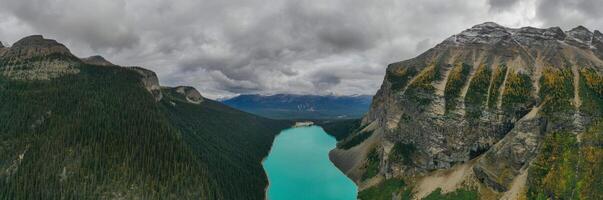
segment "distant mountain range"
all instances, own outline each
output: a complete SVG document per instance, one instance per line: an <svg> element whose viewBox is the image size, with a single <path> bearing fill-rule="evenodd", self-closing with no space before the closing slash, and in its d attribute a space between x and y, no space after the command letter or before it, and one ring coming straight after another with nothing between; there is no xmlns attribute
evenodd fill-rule
<svg viewBox="0 0 603 200"><path fill-rule="evenodd" d="M312 95L279 94L273 95L242 95L222 101L225 104L244 111L270 118L279 119L339 119L360 118L367 112L371 101L371 96L365 95L343 96L336 96L330 95L326 96Z"/></svg>

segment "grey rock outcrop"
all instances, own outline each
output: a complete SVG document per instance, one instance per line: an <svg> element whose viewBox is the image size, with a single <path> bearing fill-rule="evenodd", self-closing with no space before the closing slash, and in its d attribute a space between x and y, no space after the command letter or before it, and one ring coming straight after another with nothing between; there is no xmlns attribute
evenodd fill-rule
<svg viewBox="0 0 603 200"><path fill-rule="evenodd" d="M541 116L535 116L528 115L517 122L512 130L500 141L495 145L480 158L473 168L478 179L486 185L497 191L502 192L508 190L514 178L521 173L521 170L527 168L530 161L536 156L538 146L546 131L547 123L546 119ZM533 115L538 115L535 109Z"/></svg>
<svg viewBox="0 0 603 200"><path fill-rule="evenodd" d="M204 101L204 99L202 95L193 87L187 86L179 86L175 88L174 88L176 92L184 96L187 101L194 104L198 104Z"/></svg>
<svg viewBox="0 0 603 200"><path fill-rule="evenodd" d="M108 61L103 57L99 55L94 55L96 56L92 56L85 58L80 59L85 63L93 65L102 66L117 66L112 63Z"/></svg>
<svg viewBox="0 0 603 200"><path fill-rule="evenodd" d="M10 47L10 51L4 56L8 57L12 57L22 59L28 59L30 58L47 56L53 54L63 55L71 57L73 56L68 48L54 40L44 38L40 35L33 35L24 38L20 40L15 43Z"/></svg>
<svg viewBox="0 0 603 200"><path fill-rule="evenodd" d="M8 50L8 48L7 48L3 45L1 41L0 42L0 58L4 53L4 52Z"/></svg>
<svg viewBox="0 0 603 200"><path fill-rule="evenodd" d="M161 87L160 87L158 78L155 72L152 71L141 67L128 67L128 69L130 69L138 73L141 77L141 82L146 89L153 95L156 101L160 101L162 99L163 95L161 91Z"/></svg>

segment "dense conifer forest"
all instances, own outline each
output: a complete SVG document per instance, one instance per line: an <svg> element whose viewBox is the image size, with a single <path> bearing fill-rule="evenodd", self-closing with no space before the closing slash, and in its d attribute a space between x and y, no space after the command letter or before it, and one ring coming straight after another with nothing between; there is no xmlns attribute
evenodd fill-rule
<svg viewBox="0 0 603 200"><path fill-rule="evenodd" d="M282 128L290 125L286 122L274 121L235 110L214 101L206 100L199 104L191 104L165 87L165 97L158 103L140 82L141 75L129 69L116 66L95 66L77 62L78 74L66 75L48 80L15 80L0 76L0 167L0 199L130 199L134 198L149 199L263 199L267 178L261 166L261 159L267 155L274 137ZM46 59L62 59L61 56L53 56Z"/></svg>

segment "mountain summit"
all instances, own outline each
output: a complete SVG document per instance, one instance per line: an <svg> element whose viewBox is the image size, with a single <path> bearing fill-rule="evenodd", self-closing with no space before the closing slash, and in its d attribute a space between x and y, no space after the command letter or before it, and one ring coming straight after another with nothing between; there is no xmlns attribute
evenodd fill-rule
<svg viewBox="0 0 603 200"><path fill-rule="evenodd" d="M566 151L578 152L585 151L602 144L603 88L603 38L598 30L593 32L582 26L566 31L556 27L542 29L530 27L510 28L487 22L472 27L446 39L441 43L414 58L389 65L382 86L374 97L370 110L362 120L362 125L339 144L340 148L332 151L330 156L336 165L363 188L377 187L376 183L394 179L410 179L420 176L425 178L414 179L416 197L422 197L437 189L463 188L463 183L479 190L480 194L493 194L497 198L516 192L518 187L530 190L527 196L558 194L548 183L550 177L562 178L553 170L555 166L567 164L549 157L559 156ZM576 166L578 162L592 162L581 156L573 155L569 159L575 160L568 172L582 178L573 181L593 181L585 165ZM560 137L566 137L573 141L572 148L551 152L545 148L561 145ZM594 191L593 185L579 188L574 185L563 188L563 192L568 191L585 192L584 199L594 198L586 193ZM603 149L595 148L595 161L603 161ZM462 173L454 179L445 179L444 173ZM428 186L422 185L439 178L446 181ZM585 137L598 139L580 143ZM600 169L603 164L599 163L594 166Z"/></svg>
<svg viewBox="0 0 603 200"><path fill-rule="evenodd" d="M0 73L9 79L20 80L47 80L69 74L77 74L79 71L76 66L81 61L70 52L64 45L53 40L43 38L41 35L32 35L19 40L10 47L0 49Z"/></svg>

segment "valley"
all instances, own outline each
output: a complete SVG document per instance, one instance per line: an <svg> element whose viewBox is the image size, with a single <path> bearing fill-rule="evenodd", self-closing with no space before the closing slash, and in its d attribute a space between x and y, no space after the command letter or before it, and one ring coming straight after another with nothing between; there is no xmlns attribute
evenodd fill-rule
<svg viewBox="0 0 603 200"><path fill-rule="evenodd" d="M364 95L334 96L283 94L267 95L245 94L226 100L218 101L207 98L193 86L162 86L156 73L143 67L117 65L99 56L82 58L75 55L63 43L38 35L28 36L7 47L0 44L0 199L345 199L603 199L603 33L580 26L567 30L559 28L509 28L487 21L453 35L416 57L388 65L381 87L373 97Z"/></svg>

